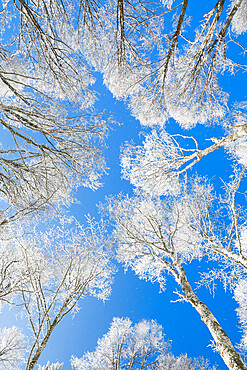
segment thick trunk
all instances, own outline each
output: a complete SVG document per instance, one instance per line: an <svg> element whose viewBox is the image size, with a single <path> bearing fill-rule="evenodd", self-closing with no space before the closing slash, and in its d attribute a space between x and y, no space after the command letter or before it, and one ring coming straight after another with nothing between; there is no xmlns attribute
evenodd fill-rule
<svg viewBox="0 0 247 370"><path fill-rule="evenodd" d="M184 270L179 264L177 268L179 275L178 281L181 286L187 301L191 303L191 304L199 314L202 320L208 328L216 344L217 349L228 368L234 370L246 370L247 368L240 356L233 346L230 340L222 328L217 320L205 304L197 298L188 280Z"/></svg>

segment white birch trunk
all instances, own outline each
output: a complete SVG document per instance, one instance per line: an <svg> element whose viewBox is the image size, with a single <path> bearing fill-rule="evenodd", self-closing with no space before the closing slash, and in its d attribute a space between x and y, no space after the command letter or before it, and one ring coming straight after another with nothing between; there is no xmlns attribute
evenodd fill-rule
<svg viewBox="0 0 247 370"><path fill-rule="evenodd" d="M235 349L227 335L217 320L205 304L197 298L188 280L185 272L183 268L179 265L176 266L179 276L177 281L180 285L185 296L186 301L190 302L193 307L199 314L202 320L208 328L216 344L216 347L220 354L227 367L232 370L246 370L247 368L239 354Z"/></svg>

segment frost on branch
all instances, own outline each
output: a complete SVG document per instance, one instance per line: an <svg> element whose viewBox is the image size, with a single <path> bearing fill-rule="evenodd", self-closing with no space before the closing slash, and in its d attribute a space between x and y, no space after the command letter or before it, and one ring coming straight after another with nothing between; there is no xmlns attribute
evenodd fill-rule
<svg viewBox="0 0 247 370"><path fill-rule="evenodd" d="M233 32L239 35L247 31L247 1L245 0L243 0L235 15L234 16L231 24ZM237 2L238 1L234 0L232 2L232 7L237 3Z"/></svg>
<svg viewBox="0 0 247 370"><path fill-rule="evenodd" d="M193 290L187 276L183 264L188 264L194 259L211 258L218 262L222 259L230 265L230 274L235 274L238 269L231 268L238 265L243 271L242 276L245 276L247 267L246 258L232 248L238 234L238 221L234 221L239 213L234 201L234 195L238 191L238 186L232 192L233 194L225 200L220 199L220 204L226 202L226 208L222 208L211 187L206 179L195 178L185 184L181 190L179 196L172 195L162 196L162 198L152 197L144 193L131 198L125 197L109 200L108 209L115 221L115 234L118 244L117 256L120 262L124 263L126 267L131 267L140 278L160 283L161 291L164 287L166 273L172 275L179 287L178 295L180 300L189 302L198 313L209 330L224 361L229 368L240 369L245 369L245 365L239 354L235 349L227 335L211 311L197 296ZM228 218L225 224L223 218ZM218 220L219 215L223 217Z"/></svg>
<svg viewBox="0 0 247 370"><path fill-rule="evenodd" d="M174 118L183 127L188 129L194 126L199 122L203 124L221 119L226 112L228 96L220 87L216 77L230 67L233 71L236 65L226 57L224 43L227 29L231 23L231 15L227 15L224 25L218 23L222 10L220 4L207 13L194 34L190 33L188 39L184 37L187 20L187 2L183 2L183 7L178 8L180 13L174 28L165 29L166 18L161 17L162 11L157 4L130 3L124 3L122 8L113 2L109 2L106 7L98 8L94 28L83 27L84 33L83 37L84 53L90 64L103 73L104 83L117 99L127 99L132 113L142 124L151 126L156 125L164 126L165 122L169 116ZM172 1L164 1L163 6L170 8ZM100 17L101 23L97 22Z"/></svg>
<svg viewBox="0 0 247 370"><path fill-rule="evenodd" d="M154 369L157 370L208 370L217 370L216 366L210 367L209 360L204 360L203 358L193 359L187 357L187 355L181 355L178 357L176 357L169 353L168 355L162 356L161 357L158 363Z"/></svg>
<svg viewBox="0 0 247 370"><path fill-rule="evenodd" d="M224 117L227 109L228 94L224 92L218 84L217 75L221 73L232 64L225 56L223 47L219 44L211 54L206 52L206 44L210 49L210 45L217 32L211 29L209 34L203 34L207 28L204 23L205 30L203 26L195 31L195 36L192 42L177 48L177 44L171 55L172 43L168 44L167 48L163 50L160 56L160 60L148 74L141 81L140 96L145 98L145 93L151 96L148 102L154 109L167 112L167 117L171 117L177 121L183 128L190 129L198 123L203 124L207 124L210 122L215 122ZM144 103L140 105L140 112L147 105L144 98ZM161 124L157 113L157 120L156 124L163 126L165 121ZM131 106L133 103L135 98L131 97ZM155 120L150 120L150 127Z"/></svg>
<svg viewBox="0 0 247 370"><path fill-rule="evenodd" d="M23 2L20 7L13 1L6 3L2 15L7 17L13 31L13 39L9 36L1 50L0 94L1 96L0 115L2 134L6 139L0 148L0 188L1 200L7 205L2 212L5 217L10 217L39 210L52 205L69 204L73 198L71 193L79 186L85 186L95 189L100 185L99 179L105 169L105 163L102 154L103 143L107 130L104 118L94 113L95 94L89 87L95 81L82 59L78 34L78 30L74 29L72 20L76 13L73 4L69 1L64 3L59 1ZM2 32L6 32L4 20L2 21Z"/></svg>
<svg viewBox="0 0 247 370"><path fill-rule="evenodd" d="M106 235L105 225L101 222L97 223L89 218L86 228L76 222L71 225L71 220L62 219L60 225L44 233L33 230L33 234L16 237L2 242L2 248L6 250L5 259L1 258L1 272L6 294L3 294L3 300L8 301L9 295L13 302L20 305L22 314L28 318L34 340L32 348L29 354L28 362L29 370L33 368L53 331L67 313L76 313L79 309L79 301L86 296L90 296L103 300L107 299L111 291L112 276L114 269L111 263L111 240ZM7 260L7 253L11 251L10 256Z"/></svg>
<svg viewBox="0 0 247 370"><path fill-rule="evenodd" d="M197 123L204 124L215 122L223 118L227 110L228 93L223 92L217 81L217 74L228 67L229 61L224 59L220 50L214 63L213 71L208 70L208 65L212 65L209 56L204 57L199 64L197 58L200 60L203 47L200 43L195 42L194 48L190 46L185 50L173 58L173 63L168 64L166 71L164 71L166 62L166 52L160 57L162 61L152 69L143 69L139 79L131 89L126 87L125 91L129 96L129 106L133 116L139 120L142 125L153 127L156 126L163 127L169 117L173 118L179 123L182 128L189 129L193 128Z"/></svg>
<svg viewBox="0 0 247 370"><path fill-rule="evenodd" d="M12 328L6 328L0 329L0 368L4 370L4 369L9 370L14 370L19 369L19 365L21 365L24 361L24 355L26 344L24 337L21 331L17 328L13 326Z"/></svg>
<svg viewBox="0 0 247 370"><path fill-rule="evenodd" d="M169 193L178 195L181 187L179 180L183 173L188 163L194 159L198 148L195 138L178 135L170 135L163 130L159 132L155 131L146 135L142 146L136 146L126 143L122 150L121 157L121 164L123 177L128 180L137 188L149 194L159 196ZM186 144L183 148L182 144Z"/></svg>
<svg viewBox="0 0 247 370"><path fill-rule="evenodd" d="M95 16L93 26L81 22L80 27L82 38L83 52L88 62L94 66L98 71L102 72L104 81L115 97L122 98L128 96L130 92L135 91L135 83L141 78L142 70L147 68L148 54L159 45L161 44L162 32L162 21L160 17L153 15L163 7L150 3L148 6L144 3L135 1L129 2L120 3L110 0L104 6L98 7Z"/></svg>
<svg viewBox="0 0 247 370"><path fill-rule="evenodd" d="M154 321L150 321L144 320L134 325L128 318L114 318L110 326L108 333L98 340L95 352L88 352L80 359L73 356L71 360L71 365L74 370L112 370L116 369L123 370L129 368L137 369L142 369L146 368L151 370L190 370L209 369L209 363L201 359L190 360L185 354L175 358L170 352L170 343L164 341L164 334L161 326ZM214 367L210 369L214 370Z"/></svg>
<svg viewBox="0 0 247 370"><path fill-rule="evenodd" d="M169 8L167 9L171 9L171 8L173 4L174 0L162 0L162 2L163 6Z"/></svg>
<svg viewBox="0 0 247 370"><path fill-rule="evenodd" d="M227 133L233 134L238 132L242 133L242 137L226 145L226 149L234 159L242 165L247 167L247 102L243 101L235 105L229 117L225 122L225 126Z"/></svg>
<svg viewBox="0 0 247 370"><path fill-rule="evenodd" d="M159 97L155 96L151 88L146 86L152 86L152 82L147 82L147 76L141 78L146 82L143 84L138 84L138 89L136 88L134 92L130 95L129 102L129 107L133 116L140 121L140 124L145 126L152 127L158 126L160 127L164 127L169 117L166 107L160 101ZM148 71L147 74L148 75L152 73L152 71Z"/></svg>
<svg viewBox="0 0 247 370"><path fill-rule="evenodd" d="M184 188L178 196L172 195L161 198L153 198L147 195L134 197L130 198L126 197L118 199L109 199L108 209L116 223L115 234L119 245L118 250L118 257L119 261L132 268L141 278L159 282L162 289L164 288L165 278L165 271L170 271L174 257L179 256L180 262L190 261L195 258L201 258L204 249L208 242L209 237L214 240L213 232L214 228L211 218L214 213L210 211L213 206L214 196L210 185L199 179L195 178L191 184Z"/></svg>
<svg viewBox="0 0 247 370"><path fill-rule="evenodd" d="M99 178L104 171L105 163L102 155L101 142L105 135L106 129L104 120L100 117L79 117L70 122L57 119L52 113L48 122L45 115L36 119L36 129L40 134L42 143L35 139L31 139L33 122L28 111L11 108L10 115L15 110L20 119L20 127L13 126L11 122L5 123L6 133L10 133L11 147L2 144L0 148L0 182L1 200L7 203L5 216L11 216L16 212L24 213L30 211L42 209L43 206L69 204L72 199L72 191L79 186L85 186L95 189L100 185ZM9 107L5 106L4 110L8 111Z"/></svg>
<svg viewBox="0 0 247 370"><path fill-rule="evenodd" d="M58 363L54 363L50 364L49 360L46 365L42 366L40 365L38 366L38 370L61 370L63 366L63 363L61 364L57 362Z"/></svg>
<svg viewBox="0 0 247 370"><path fill-rule="evenodd" d="M239 306L236 310L240 321L242 330L243 332L243 336L241 341L240 346L246 354L247 348L247 280L243 278L239 282L234 292L234 297L236 301L237 301Z"/></svg>
<svg viewBox="0 0 247 370"><path fill-rule="evenodd" d="M65 220L61 220L61 225L44 233L36 233L28 237L18 238L12 242L15 248L18 262L15 268L23 277L20 287L20 293L25 295L21 298L28 302L34 313L38 310L35 297L38 287L33 286L33 282L40 281L40 287L47 306L52 303L53 307L53 317L63 306L63 302L67 302L66 310L71 308L75 308L79 298L84 294L90 295L102 299L106 299L110 293L111 276L113 269L110 265L110 241L105 235L105 226L101 223L97 223L88 218L88 226L84 227L76 222L72 226Z"/></svg>
<svg viewBox="0 0 247 370"><path fill-rule="evenodd" d="M247 349L247 285L246 272L246 268L239 276L238 282L234 291L234 297L237 302L239 306L236 310L240 321L242 330L243 332L243 336L240 345L241 349L246 353ZM246 259L247 257L247 228L246 223L240 230L240 234L238 240L236 240L237 248L241 251L241 255Z"/></svg>
<svg viewBox="0 0 247 370"><path fill-rule="evenodd" d="M190 44L175 60L173 65L169 67L164 88L164 95L165 103L168 114L178 122L183 128L188 129L194 127L197 123L204 124L217 121L219 119L224 117L226 111L228 96L219 86L216 77L222 68L222 59L220 51L212 64L210 55L203 55L203 42L195 40L192 47ZM212 71L208 68L209 64Z"/></svg>
<svg viewBox="0 0 247 370"><path fill-rule="evenodd" d="M103 82L117 99L126 99L129 103L132 114L136 117L144 124L150 125L159 122L162 126L167 118L166 112L155 106L155 101L152 93L143 87L141 81L147 77L152 72L150 55L156 52L158 48L163 48L162 44L163 38L163 19L157 14L163 11L161 4L155 3L147 3L133 1L132 3L124 2L122 9L118 2L110 1L105 5L98 9L93 29L82 23L81 27L83 34L82 40L83 48L83 52L88 62L99 71L103 74Z"/></svg>
<svg viewBox="0 0 247 370"><path fill-rule="evenodd" d="M12 1L4 8L4 13L13 33L11 38L9 34L3 49L4 56L1 73L1 81L9 91L12 96L21 97L20 104L26 100L34 107L40 107L39 102L31 99L27 91L42 100L48 98L57 101L66 101L79 106L83 109L93 105L94 99L94 94L88 87L93 83L94 79L83 61L79 52L80 46L78 36L78 32L73 26L72 20L77 14L71 1L64 2L50 0L45 3L41 2L23 3L21 8ZM2 24L2 32L4 32L6 26L3 21L4 28ZM20 92L21 88L21 95L15 94Z"/></svg>
<svg viewBox="0 0 247 370"><path fill-rule="evenodd" d="M129 319L114 318L109 329L108 333L98 340L97 346L95 352L88 352L80 359L73 357L71 361L73 369L78 370L89 370L114 369L116 368L123 369L129 366L142 366L149 367L157 361L157 357L164 351L168 351L169 345L165 343L163 338L162 327L154 321L147 321L145 320L134 325L132 323Z"/></svg>
<svg viewBox="0 0 247 370"><path fill-rule="evenodd" d="M145 135L142 145L138 146L126 142L122 148L120 158L123 178L128 179L135 188L154 196L161 196L170 193L175 195L179 193L181 186L178 180L183 180L189 169L209 154L223 147L236 160L242 165L247 166L247 152L246 148L247 130L246 102L236 104L224 123L225 128L227 135L219 139L215 138L209 139L214 143L209 145L204 149L200 149L197 141L193 136L189 136L178 134L169 134L164 129L160 130L154 130L150 133Z"/></svg>

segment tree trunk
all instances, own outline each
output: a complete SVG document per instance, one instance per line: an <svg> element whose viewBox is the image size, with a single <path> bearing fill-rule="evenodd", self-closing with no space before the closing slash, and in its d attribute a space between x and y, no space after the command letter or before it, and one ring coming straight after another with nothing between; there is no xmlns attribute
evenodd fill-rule
<svg viewBox="0 0 247 370"><path fill-rule="evenodd" d="M181 286L187 301L191 303L191 304L199 314L202 320L208 328L216 344L216 347L226 365L229 369L236 370L246 370L247 368L239 354L235 349L232 344L230 340L225 332L222 328L217 320L205 304L197 298L188 280L185 272L183 268L179 265L176 266L179 275L178 282Z"/></svg>
<svg viewBox="0 0 247 370"><path fill-rule="evenodd" d="M53 330L57 324L57 316L56 318L53 322L46 334L41 344L36 351L31 360L31 361L27 363L26 370L33 370L33 369L37 362L42 352L46 346L47 343L51 335Z"/></svg>

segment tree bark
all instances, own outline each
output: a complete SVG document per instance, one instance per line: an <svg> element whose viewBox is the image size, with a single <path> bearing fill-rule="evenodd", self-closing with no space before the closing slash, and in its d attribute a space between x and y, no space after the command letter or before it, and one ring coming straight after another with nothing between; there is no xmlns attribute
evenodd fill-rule
<svg viewBox="0 0 247 370"><path fill-rule="evenodd" d="M194 292L188 280L185 272L183 268L179 265L176 266L179 275L178 282L182 288L186 301L190 302L193 307L199 314L202 320L208 328L216 344L216 347L227 367L232 370L246 370L247 368L239 354L235 349L227 335L217 320L205 304L201 301L198 298Z"/></svg>
<svg viewBox="0 0 247 370"><path fill-rule="evenodd" d="M40 345L31 359L31 361L27 363L26 370L33 370L33 369L37 362L49 339L51 335L53 330L57 324L57 317L56 317L46 334L43 340L42 341L41 345Z"/></svg>

